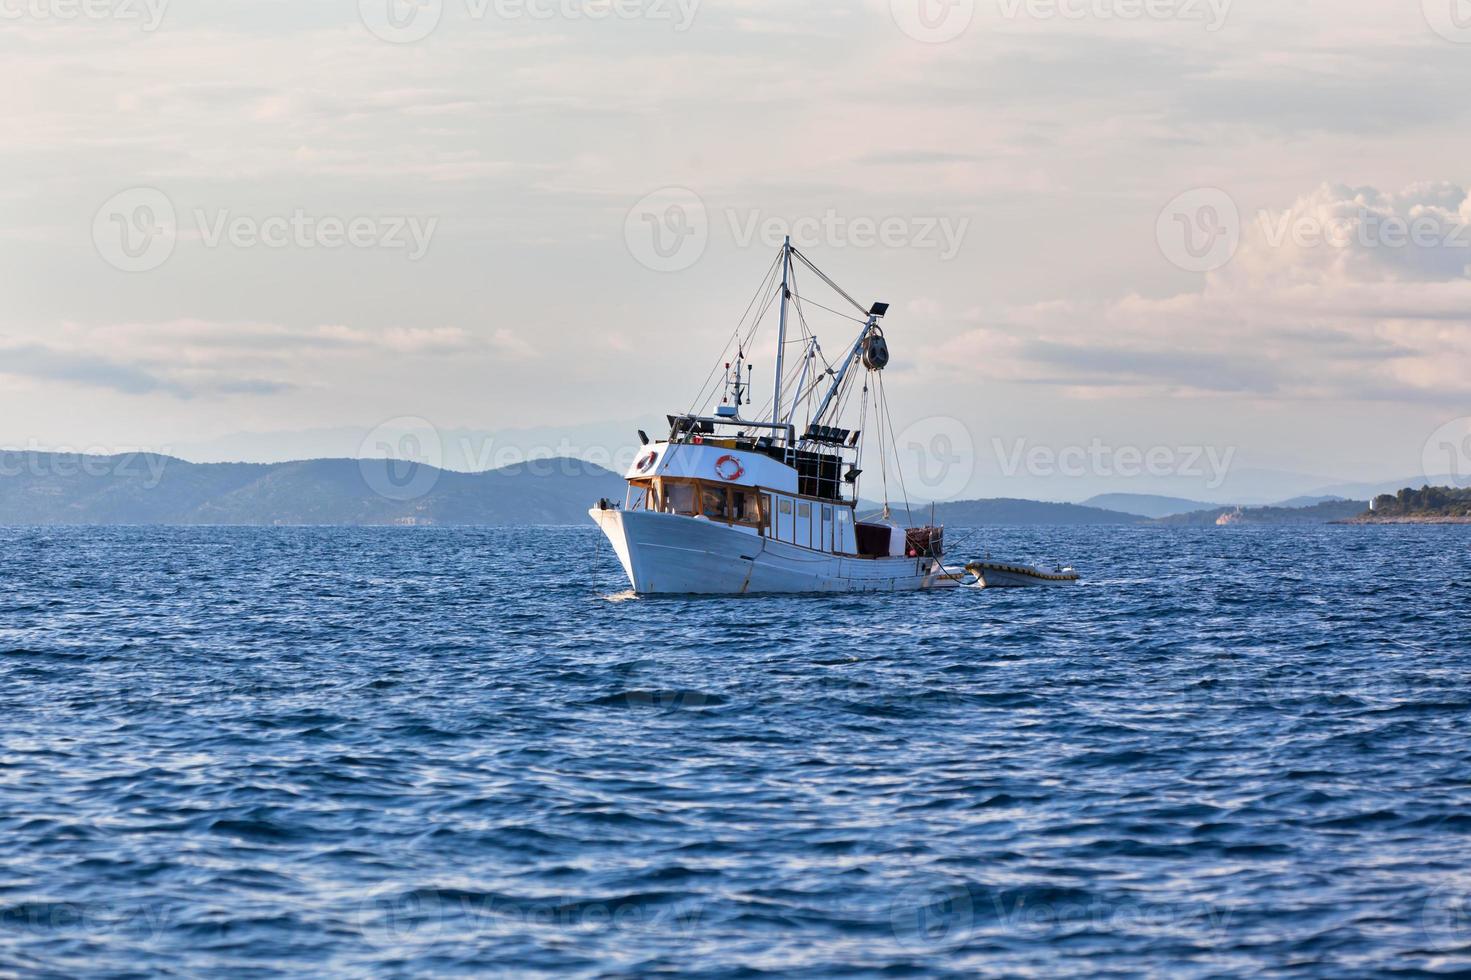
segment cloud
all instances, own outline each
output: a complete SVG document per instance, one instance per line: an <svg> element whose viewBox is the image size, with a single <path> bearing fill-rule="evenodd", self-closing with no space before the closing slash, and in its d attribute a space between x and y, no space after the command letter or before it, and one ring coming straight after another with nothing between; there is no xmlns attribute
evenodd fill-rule
<svg viewBox="0 0 1471 980"><path fill-rule="evenodd" d="M0 347L0 374L63 383L133 395L164 394L182 398L211 394L278 394L291 390L292 386L281 382L252 378L218 377L187 372L176 372L143 363L129 362L79 350L33 344Z"/></svg>
<svg viewBox="0 0 1471 980"><path fill-rule="evenodd" d="M1370 187L1321 186L1287 208L1247 218L1239 253L1224 268L1207 276L1201 291L1159 298L1131 294L1102 303L1053 302L967 315L976 325L958 337L932 346L923 356L930 370L943 374L982 372L996 380L1060 387L1078 395L1201 396L1232 394L1289 398L1452 402L1471 394L1471 197L1458 184L1420 183L1389 194Z"/></svg>
<svg viewBox="0 0 1471 980"><path fill-rule="evenodd" d="M15 341L0 348L0 373L137 395L163 394L179 398L238 395L277 395L321 383L333 363L393 355L429 358L480 352L520 358L534 356L534 349L506 328L498 329L487 338L478 338L458 327L412 328L400 327L371 331L340 325L324 325L302 328L266 323L215 323L191 318L161 322L90 325L70 323L51 333L60 340Z"/></svg>

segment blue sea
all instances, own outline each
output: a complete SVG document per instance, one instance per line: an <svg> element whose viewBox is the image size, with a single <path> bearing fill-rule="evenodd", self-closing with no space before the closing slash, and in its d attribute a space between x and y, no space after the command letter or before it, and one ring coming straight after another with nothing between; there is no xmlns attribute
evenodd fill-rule
<svg viewBox="0 0 1471 980"><path fill-rule="evenodd" d="M1326 527L1267 529L1051 528L950 532L972 557L1075 561L1087 580L1079 588L849 597L635 600L594 529L0 529L0 975L71 976L843 976L1418 976L1471 970L1471 527Z"/></svg>

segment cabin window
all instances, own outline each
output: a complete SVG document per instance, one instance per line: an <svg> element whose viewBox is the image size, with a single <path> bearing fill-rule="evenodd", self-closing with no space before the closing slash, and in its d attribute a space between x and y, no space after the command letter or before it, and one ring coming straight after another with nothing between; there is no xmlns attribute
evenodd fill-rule
<svg viewBox="0 0 1471 980"><path fill-rule="evenodd" d="M696 513L695 504L695 490L692 485L680 483L665 483L665 512L688 516L692 516Z"/></svg>
<svg viewBox="0 0 1471 980"><path fill-rule="evenodd" d="M805 501L798 504L798 518L808 519L811 515L811 505Z"/></svg>
<svg viewBox="0 0 1471 980"><path fill-rule="evenodd" d="M825 504L822 508L822 519L825 521L832 521L832 508Z"/></svg>
<svg viewBox="0 0 1471 980"><path fill-rule="evenodd" d="M779 500L779 512L784 515L791 515L792 511L792 501L785 499Z"/></svg>
<svg viewBox="0 0 1471 980"><path fill-rule="evenodd" d="M703 488L701 495L702 504L701 509L703 515L713 520L728 520L730 516L727 495L724 488Z"/></svg>
<svg viewBox="0 0 1471 980"><path fill-rule="evenodd" d="M738 521L759 526L762 522L759 494L741 490L732 490L732 511Z"/></svg>

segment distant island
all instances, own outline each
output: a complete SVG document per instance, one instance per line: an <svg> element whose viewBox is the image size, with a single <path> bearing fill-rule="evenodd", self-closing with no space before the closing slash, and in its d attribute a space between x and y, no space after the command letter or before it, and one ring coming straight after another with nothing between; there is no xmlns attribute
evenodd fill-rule
<svg viewBox="0 0 1471 980"><path fill-rule="evenodd" d="M1427 485L1418 490L1406 488L1393 495L1385 494L1374 498L1368 511L1353 518L1347 523L1362 524L1471 524L1471 488L1432 487Z"/></svg>
<svg viewBox="0 0 1471 980"><path fill-rule="evenodd" d="M136 453L107 456L0 450L0 525L519 526L588 524L587 509L602 497L622 502L626 487L620 474L574 458L544 458L477 474L391 460L314 459L280 463L195 463L160 454ZM1338 523L1471 523L1471 491L1430 487L1377 498L1374 502L1345 500L1289 501L1275 507L1221 507L1184 499L1120 493L1078 504L1002 498L936 504L935 520L953 527L1016 526L1098 526L1179 527L1315 525ZM931 505L915 505L909 516L895 503L896 518L928 521ZM1106 501L1129 510L1098 506Z"/></svg>
<svg viewBox="0 0 1471 980"><path fill-rule="evenodd" d="M1306 506L1244 507L1231 507L1217 508L1160 518L1155 523L1172 526L1256 526L1322 524L1337 522L1357 517L1370 505L1366 501L1331 500Z"/></svg>

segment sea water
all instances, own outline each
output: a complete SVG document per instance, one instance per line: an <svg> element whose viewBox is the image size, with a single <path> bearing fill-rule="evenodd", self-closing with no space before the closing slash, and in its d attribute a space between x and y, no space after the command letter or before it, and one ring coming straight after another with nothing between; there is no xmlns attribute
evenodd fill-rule
<svg viewBox="0 0 1471 980"><path fill-rule="evenodd" d="M1397 527L951 529L969 557L1077 563L1079 588L838 597L632 598L611 552L592 529L0 529L0 975L646 975L662 971L707 975L1364 975L1471 968L1471 529Z"/></svg>

